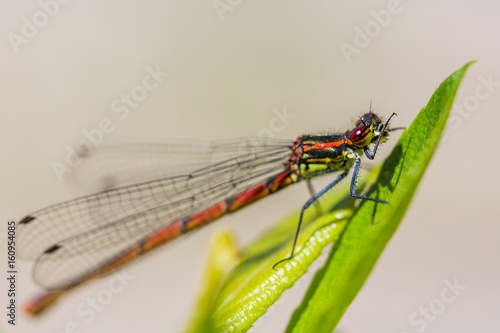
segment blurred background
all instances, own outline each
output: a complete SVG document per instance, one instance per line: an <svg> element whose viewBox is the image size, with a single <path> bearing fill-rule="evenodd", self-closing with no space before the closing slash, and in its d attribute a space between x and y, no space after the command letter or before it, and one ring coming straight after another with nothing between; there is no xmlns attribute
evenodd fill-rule
<svg viewBox="0 0 500 333"><path fill-rule="evenodd" d="M372 98L374 110L384 116L398 112L392 126L408 126L439 84L454 71L473 59L479 60L468 72L456 98L446 135L432 161L403 222L386 249L363 288L336 329L340 333L363 332L406 333L423 332L497 332L500 294L500 251L498 213L498 169L497 132L499 123L500 81L499 4L494 1L418 1L314 2L214 0L195 3L183 1L117 1L97 2L42 0L1 3L0 92L0 152L1 160L0 185L1 255L6 258L6 223L39 208L85 193L70 186L65 173L60 180L53 169L53 162L63 163L68 149L85 139L84 132L97 128L103 119L109 119L113 127L102 140L117 140L121 137L219 139L265 135L292 139L307 132L342 131L352 126L352 120L367 110ZM108 287L112 278L101 279L71 293L41 318L29 318L19 311L15 327L8 325L5 314L0 324L3 332L70 332L72 325L84 332L179 332L185 327L197 295L210 236L219 228L233 229L243 247L282 217L303 204L309 194L301 183L223 219L125 269L130 282L90 316L77 312ZM311 279L310 273L256 324L252 332L283 332L293 310L299 303ZM32 262L19 262L17 302L22 305L40 289L31 281ZM389 153L399 134L380 149L379 161ZM2 307L8 303L4 278L0 289ZM317 188L330 180L328 176L315 182ZM137 96L127 105L124 94ZM150 73L156 73L154 81L143 81Z"/></svg>

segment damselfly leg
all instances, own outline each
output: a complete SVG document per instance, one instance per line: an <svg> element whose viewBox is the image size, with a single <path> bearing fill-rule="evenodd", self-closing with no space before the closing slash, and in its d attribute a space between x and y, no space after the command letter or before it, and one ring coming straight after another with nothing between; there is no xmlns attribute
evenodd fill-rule
<svg viewBox="0 0 500 333"><path fill-rule="evenodd" d="M344 172L338 176L338 177L319 192L312 196L304 205L301 210L300 215L299 221L297 227L292 248L290 255L286 258L279 261L273 265L273 269L279 264L285 261L287 261L293 258L295 248L303 219L303 215L305 210L319 198L327 192L343 179L347 176L347 172Z"/></svg>

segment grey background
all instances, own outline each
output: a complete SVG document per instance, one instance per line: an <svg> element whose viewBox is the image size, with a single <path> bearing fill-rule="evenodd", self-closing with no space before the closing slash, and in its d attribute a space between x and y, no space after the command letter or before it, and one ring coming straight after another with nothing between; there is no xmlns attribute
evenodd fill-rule
<svg viewBox="0 0 500 333"><path fill-rule="evenodd" d="M478 88L483 95L488 91L481 87L481 77L500 82L499 3L494 1L400 1L397 12L348 62L340 47L342 42L354 45L355 28L377 27L370 11L386 10L392 1L345 2L227 1L232 10L219 16L211 1L192 3L181 1L150 1L142 4L132 1L87 2L74 0L59 7L37 34L15 49L9 41L9 33L21 34L24 16L30 21L42 10L38 1L0 3L1 132L0 221L18 219L33 210L83 193L56 178L50 163L64 160L66 147L83 140L82 130L96 127L103 118L112 118L117 128L104 139L124 137L167 137L215 139L251 136L270 126L276 108L295 116L275 137L291 139L308 132L345 130L351 126L351 120L367 110L370 98L379 114L399 113L393 124L407 126L443 79L470 60L479 60L469 71L457 96L452 122L421 184L403 222L359 294L338 326L338 332L497 332L500 292L498 200L498 134L500 90L498 83L484 99L474 99ZM42 318L32 319L19 312L15 328L7 324L4 316L0 326L6 332L64 332L66 323L75 322L82 332L178 332L186 325L198 291L209 239L217 229L233 229L243 246L308 198L305 185L299 184L218 222L124 270L134 279L88 322L75 310L108 286L110 279L102 279L73 292ZM118 120L111 110L111 102L141 83L148 67L158 66L170 74L124 121ZM312 275L308 276L266 315L252 332L281 332L305 291ZM447 282L456 280L466 289L424 324L412 325L410 320L421 307L438 306ZM31 262L19 264L18 303L22 304L38 290L30 278ZM399 134L381 148L379 160L387 155ZM5 282L2 278L1 299L7 303ZM329 180L328 176L315 182L317 188ZM2 256L6 257L3 237Z"/></svg>

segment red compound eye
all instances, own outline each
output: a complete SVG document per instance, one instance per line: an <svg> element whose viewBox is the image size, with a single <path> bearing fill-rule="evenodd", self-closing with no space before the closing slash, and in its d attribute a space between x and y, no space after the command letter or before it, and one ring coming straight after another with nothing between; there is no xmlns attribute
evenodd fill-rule
<svg viewBox="0 0 500 333"><path fill-rule="evenodd" d="M350 136L350 140L353 141L358 141L363 139L364 135L365 126L361 126L352 131Z"/></svg>
<svg viewBox="0 0 500 333"><path fill-rule="evenodd" d="M360 126L362 127L358 127L351 132L350 136L350 140L354 146L361 147L366 146L371 141L370 128L366 126Z"/></svg>

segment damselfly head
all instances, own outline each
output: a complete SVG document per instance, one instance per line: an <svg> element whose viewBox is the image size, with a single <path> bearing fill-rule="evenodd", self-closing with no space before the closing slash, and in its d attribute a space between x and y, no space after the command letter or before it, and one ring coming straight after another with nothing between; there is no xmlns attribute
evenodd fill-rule
<svg viewBox="0 0 500 333"><path fill-rule="evenodd" d="M360 117L360 118L356 123L355 129L350 132L348 137L349 139L355 147L364 147L370 144L375 142L381 134L382 130L384 126L384 122L375 114L371 112L369 112ZM383 134L383 140L388 134L387 127Z"/></svg>

